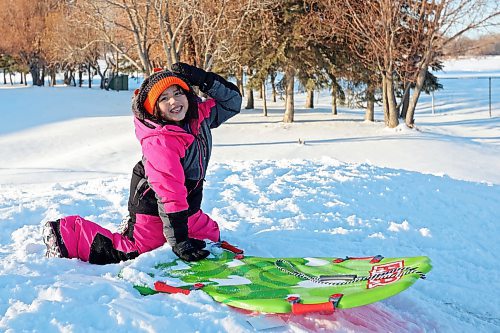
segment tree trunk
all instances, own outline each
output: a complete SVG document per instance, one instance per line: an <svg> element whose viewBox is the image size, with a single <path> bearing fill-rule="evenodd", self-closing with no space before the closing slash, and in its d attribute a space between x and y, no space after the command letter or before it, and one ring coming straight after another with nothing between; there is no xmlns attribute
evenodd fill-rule
<svg viewBox="0 0 500 333"><path fill-rule="evenodd" d="M394 84L392 74L391 72L389 75L385 75L386 77L386 86L387 84L386 91L387 95L386 97L388 104L388 110L389 114L387 127L388 126L390 128L394 128L398 126L399 122L398 118L399 114L396 103L395 98Z"/></svg>
<svg viewBox="0 0 500 333"><path fill-rule="evenodd" d="M175 45L173 45L170 50L170 52L171 56L170 56L172 64L180 62L179 61L179 55L175 47ZM179 46L181 46L180 44Z"/></svg>
<svg viewBox="0 0 500 333"><path fill-rule="evenodd" d="M242 97L244 97L244 93L243 76L243 71L242 69L238 71L236 75L237 86L240 91L242 95Z"/></svg>
<svg viewBox="0 0 500 333"><path fill-rule="evenodd" d="M382 97L384 116L384 122L387 127L389 123L389 109L387 97L387 82L386 77L384 74L382 77Z"/></svg>
<svg viewBox="0 0 500 333"><path fill-rule="evenodd" d="M418 74L415 88L411 99L409 104L408 109L405 120L406 125L409 127L413 127L414 125L414 116L416 107L425 79L427 71L427 66L423 67Z"/></svg>
<svg viewBox="0 0 500 333"><path fill-rule="evenodd" d="M30 72L32 76L32 85L35 86L41 86L40 81L40 73L39 68L37 63L34 62L30 64Z"/></svg>
<svg viewBox="0 0 500 333"><path fill-rule="evenodd" d="M334 77L332 80L331 94L332 98L332 113L333 115L337 115L337 98L338 94L337 87L336 79Z"/></svg>
<svg viewBox="0 0 500 333"><path fill-rule="evenodd" d="M6 70L4 67L3 72L3 77L4 85L8 84L7 83L6 76Z"/></svg>
<svg viewBox="0 0 500 333"><path fill-rule="evenodd" d="M262 101L264 93L263 91L265 83L264 81L263 83L260 87L259 92L259 97Z"/></svg>
<svg viewBox="0 0 500 333"><path fill-rule="evenodd" d="M56 72L54 68L51 72L50 77L51 75L51 85L54 86L57 84L56 79Z"/></svg>
<svg viewBox="0 0 500 333"><path fill-rule="evenodd" d="M397 102L396 94L396 90L394 84L394 80L392 76L391 79L392 83L390 88L389 91L392 89L391 97L392 101L390 104L390 105L394 106L394 109L396 113L396 115L395 115L398 119L398 124L399 122L399 113L400 111L399 106ZM392 114L391 115L392 117Z"/></svg>
<svg viewBox="0 0 500 333"><path fill-rule="evenodd" d="M332 114L334 115L338 115L337 104L337 96L336 94L332 94Z"/></svg>
<svg viewBox="0 0 500 333"><path fill-rule="evenodd" d="M402 103L400 113L400 118L405 119L406 117L409 104L410 96L410 83L405 83L404 88L404 93L402 99Z"/></svg>
<svg viewBox="0 0 500 333"><path fill-rule="evenodd" d="M241 83L241 87L240 92L241 90L242 97L245 97L244 90L244 71L242 67L240 67L240 71Z"/></svg>
<svg viewBox="0 0 500 333"><path fill-rule="evenodd" d="M94 66L92 66L95 71L96 71L100 78L100 89L106 89L105 78L107 72L109 68L109 67L108 63L107 66L105 70L103 71L101 71L101 69L97 63L94 68Z"/></svg>
<svg viewBox="0 0 500 333"><path fill-rule="evenodd" d="M267 105L266 96L265 86L265 82L264 80L262 84L263 100L263 115L267 117L268 115Z"/></svg>
<svg viewBox="0 0 500 333"><path fill-rule="evenodd" d="M374 84L372 82L368 82L366 92L367 105L365 115L365 120L373 122L374 120L374 108L375 100L374 96L375 88Z"/></svg>
<svg viewBox="0 0 500 333"><path fill-rule="evenodd" d="M40 78L39 76L40 74L38 68L37 68L34 70L29 72L32 74L32 85L35 86L41 86L40 82Z"/></svg>
<svg viewBox="0 0 500 333"><path fill-rule="evenodd" d="M24 83L24 79L22 71L20 74L20 84L23 85Z"/></svg>
<svg viewBox="0 0 500 333"><path fill-rule="evenodd" d="M249 68L247 71L247 104L245 108L246 109L254 109L254 99L253 90L251 86L248 81L252 75L252 70Z"/></svg>
<svg viewBox="0 0 500 333"><path fill-rule="evenodd" d="M78 86L81 87L82 87L83 83L83 71L81 70L81 66L78 71L79 80L78 81Z"/></svg>
<svg viewBox="0 0 500 333"><path fill-rule="evenodd" d="M247 85L247 104L245 107L245 109L254 109L254 98L253 89Z"/></svg>
<svg viewBox="0 0 500 333"><path fill-rule="evenodd" d="M277 100L277 99L276 82L275 84L276 74L277 73L273 72L270 74L271 78L272 94L272 100L275 104Z"/></svg>
<svg viewBox="0 0 500 333"><path fill-rule="evenodd" d="M46 67L47 66L43 65L41 71L40 80L40 84L41 86L45 86L45 79L46 71Z"/></svg>
<svg viewBox="0 0 500 333"><path fill-rule="evenodd" d="M286 88L286 107L284 116L283 121L285 123L292 123L294 120L294 84L295 70L292 66L288 66L285 72Z"/></svg>
<svg viewBox="0 0 500 333"><path fill-rule="evenodd" d="M314 109L314 90L312 89L308 89L307 92L305 107L306 108Z"/></svg>
<svg viewBox="0 0 500 333"><path fill-rule="evenodd" d="M91 89L92 87L92 82L93 74L92 76L91 66L89 62L87 66L88 72L88 88Z"/></svg>
<svg viewBox="0 0 500 333"><path fill-rule="evenodd" d="M63 83L65 85L69 85L70 81L69 83L69 75L68 71L66 71L64 72Z"/></svg>
<svg viewBox="0 0 500 333"><path fill-rule="evenodd" d="M395 102L394 93L393 79L391 75L383 74L383 95L384 117L384 121L386 126L390 128L395 128L399 124L397 107Z"/></svg>
<svg viewBox="0 0 500 333"><path fill-rule="evenodd" d="M137 54L138 54L143 73L149 75L152 71L150 57L149 52L149 48L146 44L146 42L142 37L143 32L139 30L135 28L131 29L135 40L136 50ZM119 60L119 56L117 51L116 67L117 65L117 73L118 75ZM147 31L147 25L149 24L145 21L146 29ZM132 20L129 21L132 23ZM149 4L145 6L149 6ZM150 2L145 2L148 3ZM149 12L149 7L148 10Z"/></svg>

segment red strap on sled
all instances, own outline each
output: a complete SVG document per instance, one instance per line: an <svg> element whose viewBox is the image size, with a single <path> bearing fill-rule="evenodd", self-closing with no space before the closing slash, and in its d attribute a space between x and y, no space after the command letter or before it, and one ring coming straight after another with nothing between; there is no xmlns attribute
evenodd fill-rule
<svg viewBox="0 0 500 333"><path fill-rule="evenodd" d="M300 298L296 296L292 296L287 298L287 299L291 304L293 314L303 314L316 312L333 313L338 305L339 302L343 295L344 294L335 294L330 297L328 302L312 304L304 304L300 303Z"/></svg>
<svg viewBox="0 0 500 333"><path fill-rule="evenodd" d="M242 255L244 252L244 251L232 245L226 241L222 241L220 244L222 248L232 252L238 255Z"/></svg>
<svg viewBox="0 0 500 333"><path fill-rule="evenodd" d="M156 291L165 293L174 294L181 293L185 295L189 295L190 294L190 290L185 289L171 286L161 281L157 281L154 283L154 287Z"/></svg>
<svg viewBox="0 0 500 333"><path fill-rule="evenodd" d="M206 285L202 283L197 283L191 286L190 289L187 289L176 287L171 286L161 281L157 281L154 283L154 287L156 291L166 293L172 294L181 293L187 295L189 295L191 290L197 290L202 288Z"/></svg>
<svg viewBox="0 0 500 333"><path fill-rule="evenodd" d="M326 303L308 304L296 303L292 304L292 313L295 314L303 314L317 312L333 313L335 309L335 308L331 302L324 302Z"/></svg>

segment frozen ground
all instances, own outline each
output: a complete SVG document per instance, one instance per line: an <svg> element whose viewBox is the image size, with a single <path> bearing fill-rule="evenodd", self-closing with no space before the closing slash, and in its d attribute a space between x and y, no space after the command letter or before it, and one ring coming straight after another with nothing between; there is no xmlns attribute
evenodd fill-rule
<svg viewBox="0 0 500 333"><path fill-rule="evenodd" d="M418 281L411 289L388 300L356 309L340 311L333 315L283 316L288 325L275 330L281 332L330 331L347 332L458 332L494 332L500 330L500 308L497 289L500 272L497 265L500 191L500 79L492 79L492 118L488 106L488 79L442 79L446 90L436 93L434 115L430 96L423 96L417 115L417 130L384 128L379 111L375 123L364 123L362 110L341 109L336 117L330 116L327 92L320 93L315 111L300 109L305 97L298 94L296 123L282 124L283 102L270 103L270 116L264 119L260 109L246 111L214 131L214 152L207 179L203 209L220 223L223 237L255 256L361 256L379 254L394 256L429 255L435 265L425 281ZM125 215L130 170L140 157L140 148L135 139L129 108L131 92L105 92L94 89L63 87L52 88L14 87L0 85L0 154L2 161L0 178L0 331L81 332L157 332L165 330L183 332L245 332L253 330L246 321L248 316L216 303L200 291L187 297L159 295L142 297L128 284L116 277L120 269L132 263L97 266L74 260L45 258L40 228L45 220L76 213L115 230ZM468 68L470 76L499 75L500 65L498 58L448 63L447 77L461 76ZM133 265L139 267L174 258L169 245L137 258Z"/></svg>

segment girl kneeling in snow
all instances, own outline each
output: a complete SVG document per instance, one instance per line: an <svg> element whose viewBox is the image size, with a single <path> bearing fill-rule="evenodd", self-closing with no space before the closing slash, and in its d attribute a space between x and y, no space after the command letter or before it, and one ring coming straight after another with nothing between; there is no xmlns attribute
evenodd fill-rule
<svg viewBox="0 0 500 333"><path fill-rule="evenodd" d="M128 207L130 215L126 229L119 235L78 216L70 216L45 223L44 240L47 246L47 257L77 258L96 264L114 263L135 258L140 254L160 247L167 241L177 256L186 261L198 261L208 256L203 239L218 241L220 237L218 224L200 209L202 199L203 183L212 148L211 129L217 127L231 117L239 113L242 99L238 88L218 75L183 63L172 65L172 71L163 70L154 73L142 83L133 100L132 106L136 135L142 146L143 159L133 169ZM193 91L192 86L198 86L200 90L212 98L202 102Z"/></svg>

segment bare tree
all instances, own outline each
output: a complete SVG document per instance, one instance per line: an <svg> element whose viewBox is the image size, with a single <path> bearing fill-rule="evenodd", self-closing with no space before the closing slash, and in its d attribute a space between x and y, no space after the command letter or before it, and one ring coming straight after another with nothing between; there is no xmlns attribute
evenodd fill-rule
<svg viewBox="0 0 500 333"><path fill-rule="evenodd" d="M238 62L240 53L236 51L242 48L236 44L242 41L244 34L252 33L254 30L249 31L248 27L252 25L251 21L259 21L258 15L265 9L268 8L273 1L269 0L240 0L236 1L222 0L190 0L185 2L190 4L190 13L192 14L191 25L189 33L191 39L190 44L186 51L188 56L193 58L196 65L207 70L211 70L214 65L231 64ZM239 63L241 66L248 65Z"/></svg>
<svg viewBox="0 0 500 333"><path fill-rule="evenodd" d="M445 47L468 31L481 28L493 24L494 19L500 17L500 4L496 2L477 0L462 0L458 1L447 0L439 2L434 2L430 3L426 1L417 2L419 6L414 8L412 12L413 16L408 21L414 28L414 33L412 36L412 43L418 46L417 51L413 56L415 58L413 76L410 81L415 85L413 94L409 102L408 109L405 120L406 126L413 127L414 123L414 116L419 97L424 85L429 67L442 57Z"/></svg>
<svg viewBox="0 0 500 333"><path fill-rule="evenodd" d="M108 44L113 50L144 74L149 75L151 71L151 58L150 53L152 45L156 40L151 37L156 32L152 30L152 21L154 9L150 0L90 0L86 1L80 0L80 8L87 14L86 24L94 28L98 34L101 42Z"/></svg>
<svg viewBox="0 0 500 333"><path fill-rule="evenodd" d="M452 41L445 46L443 53L454 57L461 56L475 56L498 55L500 54L500 33L489 33L476 38L472 38L467 36L461 36Z"/></svg>
<svg viewBox="0 0 500 333"><path fill-rule="evenodd" d="M19 59L23 72L28 71L32 74L33 85L43 85L43 73L44 59L42 45L47 17L48 13L57 9L58 4L58 0L44 1L39 0L33 1L22 0L16 1L1 0L0 3L0 31L2 31L2 37L0 40L0 48Z"/></svg>
<svg viewBox="0 0 500 333"><path fill-rule="evenodd" d="M179 62L181 52L185 44L188 29L189 29L193 15L190 9L191 7L189 1L154 0L154 6L158 27L160 34L160 40L162 45L168 68L171 68L172 64Z"/></svg>
<svg viewBox="0 0 500 333"><path fill-rule="evenodd" d="M98 60L105 56L105 49L95 30L87 25L81 23L85 18L82 12L76 6L69 4L61 4L59 11L52 11L47 18L46 30L44 32L45 37L42 45L47 66L48 74L50 77L50 84L54 85L56 71L64 70L68 79L65 83L69 83L70 77L74 76L73 71L78 70L79 74L79 85L82 86L82 74L85 69L89 78L88 84L91 88L91 81L94 71L98 72Z"/></svg>
<svg viewBox="0 0 500 333"><path fill-rule="evenodd" d="M344 36L348 41L347 45L369 70L381 76L382 85L382 96L385 123L390 128L398 125L399 110L401 106L407 107L405 123L409 126L413 126L415 108L430 66L437 63L442 54L443 46L465 32L486 24L499 15L498 4L489 1L473 0L415 1L393 0L346 0L340 1L326 0L325 18L334 28L337 35ZM403 101L397 104L396 93L399 83L403 88ZM410 89L415 86L413 94L410 100Z"/></svg>
<svg viewBox="0 0 500 333"><path fill-rule="evenodd" d="M369 69L377 71L382 79L382 96L385 122L388 127L396 127L398 123L398 113L395 95L395 85L394 81L400 49L399 37L405 32L401 24L401 12L399 1L386 0L374 1L344 0L344 2L331 2L333 10L330 14L335 15L339 34L346 35L349 41L348 45L353 52L365 65Z"/></svg>

